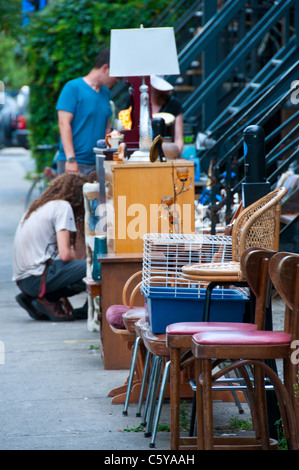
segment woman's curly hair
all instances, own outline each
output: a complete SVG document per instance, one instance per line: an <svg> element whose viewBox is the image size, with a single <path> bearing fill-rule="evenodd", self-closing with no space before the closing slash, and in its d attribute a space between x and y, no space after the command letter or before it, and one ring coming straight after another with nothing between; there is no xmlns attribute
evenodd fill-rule
<svg viewBox="0 0 299 470"><path fill-rule="evenodd" d="M33 201L25 215L24 221L29 218L32 213L45 204L50 201L59 200L64 200L70 203L73 210L77 229L83 236L84 232L84 208L83 185L89 180L86 176L80 173L74 173L68 172L56 177L50 184L46 190L37 200ZM71 238L72 244L75 244L75 232Z"/></svg>

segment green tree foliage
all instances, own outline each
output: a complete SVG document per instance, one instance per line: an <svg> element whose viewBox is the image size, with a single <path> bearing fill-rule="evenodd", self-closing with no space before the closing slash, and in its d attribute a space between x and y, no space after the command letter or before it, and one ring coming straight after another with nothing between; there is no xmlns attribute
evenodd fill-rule
<svg viewBox="0 0 299 470"><path fill-rule="evenodd" d="M19 42L16 37L13 37L7 34L2 32L0 35L0 78L4 83L7 90L16 90L16 91L24 85L27 85L27 69L23 62L22 57L20 54L20 47Z"/></svg>
<svg viewBox="0 0 299 470"><path fill-rule="evenodd" d="M9 0L11 1L4 0L0 0L0 31L8 33L16 32L20 29L21 23L21 0Z"/></svg>
<svg viewBox="0 0 299 470"><path fill-rule="evenodd" d="M30 132L30 146L33 152L37 145L58 143L58 132L57 117L55 109L58 96L64 84L69 80L87 74L92 67L97 53L104 47L109 46L111 29L134 28L143 24L145 28L151 26L157 17L166 7L169 2L165 0L139 0L107 2L102 2L91 0L52 0L44 10L31 16L30 24L24 30L26 39L25 56L31 79L30 118L29 126ZM37 169L41 170L45 165L50 163L51 155L45 157L36 152L34 154L37 164Z"/></svg>
<svg viewBox="0 0 299 470"><path fill-rule="evenodd" d="M21 29L22 20L21 15L21 0L0 0L0 78L4 83L7 90L18 90L21 86L26 85L27 75L26 67L22 61L22 53L20 46L19 33Z"/></svg>

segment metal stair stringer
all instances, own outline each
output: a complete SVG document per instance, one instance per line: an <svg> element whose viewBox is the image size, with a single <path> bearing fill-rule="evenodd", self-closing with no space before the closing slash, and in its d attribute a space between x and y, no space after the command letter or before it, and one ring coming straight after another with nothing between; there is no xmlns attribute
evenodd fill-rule
<svg viewBox="0 0 299 470"><path fill-rule="evenodd" d="M235 68L259 42L267 31L277 23L295 3L295 0L280 0L279 3L274 4L261 19L235 47L222 62L186 100L183 104L184 114L185 118L189 118L197 114L197 112L200 107L207 99L230 75Z"/></svg>

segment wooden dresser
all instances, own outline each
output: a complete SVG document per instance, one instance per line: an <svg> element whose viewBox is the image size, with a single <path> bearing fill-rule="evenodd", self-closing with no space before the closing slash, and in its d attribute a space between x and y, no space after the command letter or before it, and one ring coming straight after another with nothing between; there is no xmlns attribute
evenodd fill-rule
<svg viewBox="0 0 299 470"><path fill-rule="evenodd" d="M178 159L165 162L145 163L141 162L127 163L117 163L110 161L105 161L104 165L105 171L105 182L106 202L112 210L114 219L110 222L114 229L114 234L108 233L108 242L109 250L118 253L140 253L143 249L143 234L148 233L158 233L172 230L169 225L168 212L161 203L162 198L174 196L174 185L179 193L183 185L187 190L178 195L176 199L178 214L176 230L186 233L194 233L194 200L195 196L194 185L194 164L188 160ZM186 168L188 172L188 179L183 183L177 178L177 168Z"/></svg>
<svg viewBox="0 0 299 470"><path fill-rule="evenodd" d="M177 196L177 203L181 209L182 216L180 222L185 233L194 232L194 170L193 163L186 160L179 159L163 163L159 162L151 163L117 163L106 159L97 151L97 167L100 183L100 204L106 203L110 216L106 219L108 224L107 238L108 248L108 254L99 256L98 259L101 264L102 281L101 290L102 316L102 338L104 357L104 368L109 370L114 369L128 369L131 361L131 352L115 333L111 329L106 319L106 311L110 305L122 303L122 289L127 279L134 273L142 269L143 235L147 233L160 231L163 213L157 210L161 204L161 197L173 196L175 183L178 192L181 188L182 184L177 178L176 168L187 168L189 174L184 186L189 189ZM143 305L143 297L137 300L137 305ZM169 226L167 218L165 226L169 230Z"/></svg>

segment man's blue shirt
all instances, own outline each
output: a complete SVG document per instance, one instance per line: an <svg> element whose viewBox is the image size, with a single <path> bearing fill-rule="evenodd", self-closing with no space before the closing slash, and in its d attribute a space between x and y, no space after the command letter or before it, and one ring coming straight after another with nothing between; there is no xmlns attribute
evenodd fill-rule
<svg viewBox="0 0 299 470"><path fill-rule="evenodd" d="M107 122L112 113L110 103L110 92L108 88L101 86L99 93L92 88L81 78L77 78L66 83L60 95L57 103L56 110L62 110L70 112L74 116L71 124L73 137L73 142L77 163L95 164L95 156L93 150L96 146L97 140L105 138ZM60 140L60 148L58 160L65 160L65 154Z"/></svg>

